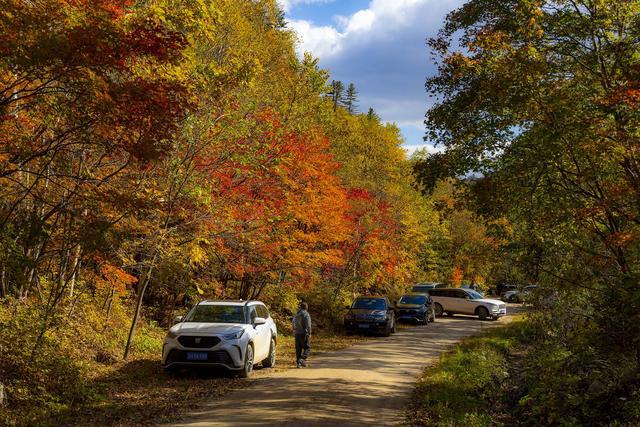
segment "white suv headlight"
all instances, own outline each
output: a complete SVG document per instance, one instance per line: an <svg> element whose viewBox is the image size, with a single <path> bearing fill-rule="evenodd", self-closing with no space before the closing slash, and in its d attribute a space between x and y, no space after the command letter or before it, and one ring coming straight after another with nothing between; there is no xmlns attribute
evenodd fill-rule
<svg viewBox="0 0 640 427"><path fill-rule="evenodd" d="M220 335L223 339L228 340L235 340L241 338L244 333L244 329L240 329L240 330Z"/></svg>
<svg viewBox="0 0 640 427"><path fill-rule="evenodd" d="M500 310L499 306L495 306L495 305L491 307L491 311L494 312L498 312Z"/></svg>

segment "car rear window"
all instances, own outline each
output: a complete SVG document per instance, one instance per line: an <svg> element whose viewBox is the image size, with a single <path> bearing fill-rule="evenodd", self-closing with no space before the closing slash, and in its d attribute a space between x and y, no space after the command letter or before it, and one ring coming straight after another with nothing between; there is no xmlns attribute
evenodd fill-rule
<svg viewBox="0 0 640 427"><path fill-rule="evenodd" d="M361 298L355 300L353 304L352 308L359 309L381 310L385 310L386 308L385 300L382 298Z"/></svg>

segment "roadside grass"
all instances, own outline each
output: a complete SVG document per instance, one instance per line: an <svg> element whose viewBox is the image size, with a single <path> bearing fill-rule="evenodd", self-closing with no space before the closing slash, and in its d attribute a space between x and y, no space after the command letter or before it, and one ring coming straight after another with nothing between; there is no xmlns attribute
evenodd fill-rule
<svg viewBox="0 0 640 427"><path fill-rule="evenodd" d="M510 375L510 355L515 353L528 339L529 329L527 322L517 319L504 327L494 329L481 336L468 338L449 352L442 355L438 364L426 370L418 381L413 397L406 423L415 426L454 426L477 427L510 424L501 410L510 398L509 394L505 392L505 382Z"/></svg>

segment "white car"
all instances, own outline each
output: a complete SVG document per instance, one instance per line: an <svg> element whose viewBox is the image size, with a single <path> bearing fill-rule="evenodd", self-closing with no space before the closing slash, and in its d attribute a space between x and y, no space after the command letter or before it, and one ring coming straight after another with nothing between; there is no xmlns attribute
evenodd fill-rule
<svg viewBox="0 0 640 427"><path fill-rule="evenodd" d="M490 319L495 320L502 316L506 315L506 304L498 300L485 298L477 292L471 289L455 288L439 288L429 290L429 294L431 295L434 302L434 309L437 316L441 316L444 312L449 315L458 314L477 315L481 320Z"/></svg>
<svg viewBox="0 0 640 427"><path fill-rule="evenodd" d="M241 377L250 377L254 364L260 363L265 367L273 367L276 362L276 353L277 331L275 323L271 317L267 308L261 301L204 301L195 305L184 318L176 318L177 323L170 328L164 341L162 356L162 365L167 369L173 369L182 366L221 366L238 372Z"/></svg>

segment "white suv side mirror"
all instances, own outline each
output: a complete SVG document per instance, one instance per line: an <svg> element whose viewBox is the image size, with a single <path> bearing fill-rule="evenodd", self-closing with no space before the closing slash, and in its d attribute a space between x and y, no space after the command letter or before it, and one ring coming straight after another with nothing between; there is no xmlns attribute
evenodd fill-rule
<svg viewBox="0 0 640 427"><path fill-rule="evenodd" d="M184 317L182 316L176 316L174 319L174 324L181 323L183 321Z"/></svg>
<svg viewBox="0 0 640 427"><path fill-rule="evenodd" d="M266 324L267 320L264 318L260 317L256 317L253 322L253 325L256 326Z"/></svg>

